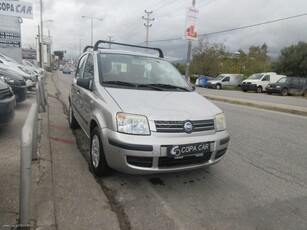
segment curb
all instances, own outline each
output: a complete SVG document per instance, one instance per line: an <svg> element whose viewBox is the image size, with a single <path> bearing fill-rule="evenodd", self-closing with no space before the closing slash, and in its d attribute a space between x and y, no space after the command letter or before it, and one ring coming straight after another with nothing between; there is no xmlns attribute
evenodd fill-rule
<svg viewBox="0 0 307 230"><path fill-rule="evenodd" d="M307 116L307 108L295 106L285 105L273 103L264 102L260 102L253 100L240 99L228 97L220 96L215 96L203 94L201 94L201 95L210 100L224 102L232 104L236 104L241 105L253 107L263 109L274 111L282 112L296 115Z"/></svg>

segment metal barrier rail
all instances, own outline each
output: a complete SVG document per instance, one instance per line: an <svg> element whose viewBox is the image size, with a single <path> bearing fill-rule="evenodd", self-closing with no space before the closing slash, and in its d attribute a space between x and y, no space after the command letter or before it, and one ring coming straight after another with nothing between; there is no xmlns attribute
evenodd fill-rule
<svg viewBox="0 0 307 230"><path fill-rule="evenodd" d="M30 209L31 187L32 186L31 179L31 170L32 158L36 159L37 153L37 142L38 120L38 105L34 102L31 107L24 125L22 129L21 138L21 147L20 170L20 199L19 212L20 216L19 221L21 225L25 225L29 224L30 218Z"/></svg>
<svg viewBox="0 0 307 230"><path fill-rule="evenodd" d="M38 112L46 112L46 108L47 102L44 87L44 77L39 77L38 81L36 85L36 93L37 103L33 103L31 107L22 130L21 137L21 147L20 170L20 189L19 212L19 226L29 226L30 220L30 211L32 184L32 174L31 170L32 160L37 160L37 150L38 128Z"/></svg>

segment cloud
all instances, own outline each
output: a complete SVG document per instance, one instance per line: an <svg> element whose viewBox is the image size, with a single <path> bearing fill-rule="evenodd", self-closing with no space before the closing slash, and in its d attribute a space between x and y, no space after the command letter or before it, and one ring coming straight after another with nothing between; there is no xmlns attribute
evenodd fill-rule
<svg viewBox="0 0 307 230"><path fill-rule="evenodd" d="M144 45L146 30L142 16L146 16L144 10L153 11L149 16L155 20L150 22L152 25L149 29L149 40L154 41L173 38L181 38L184 32L185 14L185 7L192 5L190 0L162 0L153 2L148 0L114 0L110 1L102 0L93 1L81 0L44 0L44 20L51 19L55 22L44 25L45 33L49 30L53 39L53 50L66 50L70 53L79 54L80 44L82 48L90 43L91 35L91 20L82 18L82 15L103 19L103 22L97 20L93 21L94 40L105 39L112 35L113 41ZM269 21L286 17L307 13L307 6L305 0L248 0L196 0L196 5L199 9L198 24L198 34L205 34ZM222 42L232 52L242 49L246 51L252 45L260 45L264 43L268 45L270 54L277 56L282 48L296 43L300 40L307 41L307 29L306 31L307 16L301 17L240 30L207 36L211 42ZM150 45L162 48L166 56L175 59L186 59L187 41L179 39L171 41L150 42ZM39 4L34 3L34 20L24 20L22 27L23 44L35 44L35 38L39 21ZM196 45L197 41L192 43Z"/></svg>

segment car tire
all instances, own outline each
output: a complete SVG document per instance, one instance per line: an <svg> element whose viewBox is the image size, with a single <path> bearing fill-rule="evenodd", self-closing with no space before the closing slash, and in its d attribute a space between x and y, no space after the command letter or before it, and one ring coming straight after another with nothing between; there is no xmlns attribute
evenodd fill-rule
<svg viewBox="0 0 307 230"><path fill-rule="evenodd" d="M258 93L261 93L262 91L262 87L260 86L259 85L256 89L257 94Z"/></svg>
<svg viewBox="0 0 307 230"><path fill-rule="evenodd" d="M307 98L307 91L306 89L303 93L303 96Z"/></svg>
<svg viewBox="0 0 307 230"><path fill-rule="evenodd" d="M217 90L220 90L222 88L220 84L217 84L216 87Z"/></svg>
<svg viewBox="0 0 307 230"><path fill-rule="evenodd" d="M287 88L283 88L281 91L281 95L283 96L287 96L288 94L288 89Z"/></svg>
<svg viewBox="0 0 307 230"><path fill-rule="evenodd" d="M73 112L71 104L69 103L68 113L68 117L69 125L71 129L76 129L80 127L79 124L76 119Z"/></svg>
<svg viewBox="0 0 307 230"><path fill-rule="evenodd" d="M247 90L242 90L243 92L247 92Z"/></svg>
<svg viewBox="0 0 307 230"><path fill-rule="evenodd" d="M101 135L98 128L96 127L92 130L91 134L90 153L90 165L93 173L98 177L100 177L106 174L109 170L109 169L105 156L102 143Z"/></svg>

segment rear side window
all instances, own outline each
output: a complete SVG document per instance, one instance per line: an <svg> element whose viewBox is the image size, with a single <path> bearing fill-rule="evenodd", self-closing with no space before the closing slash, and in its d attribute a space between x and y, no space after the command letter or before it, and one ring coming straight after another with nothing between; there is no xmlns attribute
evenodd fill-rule
<svg viewBox="0 0 307 230"><path fill-rule="evenodd" d="M85 65L84 72L84 78L93 78L94 76L94 66L93 55L89 54L88 57L88 58Z"/></svg>
<svg viewBox="0 0 307 230"><path fill-rule="evenodd" d="M84 77L83 76L84 67L87 55L84 55L79 61L78 66L76 72L76 78Z"/></svg>

